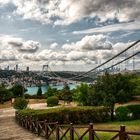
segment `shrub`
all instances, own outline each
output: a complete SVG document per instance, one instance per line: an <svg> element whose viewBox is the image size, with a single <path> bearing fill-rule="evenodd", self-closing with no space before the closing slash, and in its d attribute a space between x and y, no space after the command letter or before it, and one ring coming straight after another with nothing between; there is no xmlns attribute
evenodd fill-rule
<svg viewBox="0 0 140 140"><path fill-rule="evenodd" d="M140 119L140 105L128 105L127 107L133 115L133 119Z"/></svg>
<svg viewBox="0 0 140 140"><path fill-rule="evenodd" d="M57 121L62 124L67 124L73 122L71 123L78 124L86 124L92 122L90 123L98 122L102 122L109 121L110 119L110 113L108 108L102 107L96 107L83 106L79 107L62 107L50 109L42 110L34 110L28 109L19 111L19 114L23 116L31 116L35 119L42 120L48 120L48 122L55 122Z"/></svg>
<svg viewBox="0 0 140 140"><path fill-rule="evenodd" d="M13 107L18 110L21 110L26 108L28 104L28 101L23 98L16 98L14 102L14 103Z"/></svg>
<svg viewBox="0 0 140 140"><path fill-rule="evenodd" d="M122 107L118 107L115 111L116 115L116 119L120 121L126 121L132 119L132 114L130 110L129 110L127 106L120 106Z"/></svg>
<svg viewBox="0 0 140 140"><path fill-rule="evenodd" d="M50 96L52 97L48 97L47 100L47 105L50 106L54 106L58 105L59 100L58 97L54 96Z"/></svg>

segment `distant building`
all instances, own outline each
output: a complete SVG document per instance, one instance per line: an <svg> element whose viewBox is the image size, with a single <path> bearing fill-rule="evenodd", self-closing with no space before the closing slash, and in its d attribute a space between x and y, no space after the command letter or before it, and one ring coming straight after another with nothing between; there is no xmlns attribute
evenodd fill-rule
<svg viewBox="0 0 140 140"><path fill-rule="evenodd" d="M18 64L17 64L15 69L17 73L18 69Z"/></svg>
<svg viewBox="0 0 140 140"><path fill-rule="evenodd" d="M9 64L7 67L7 70L9 70L10 66L9 68Z"/></svg>
<svg viewBox="0 0 140 140"><path fill-rule="evenodd" d="M27 65L26 71L29 72L29 67Z"/></svg>

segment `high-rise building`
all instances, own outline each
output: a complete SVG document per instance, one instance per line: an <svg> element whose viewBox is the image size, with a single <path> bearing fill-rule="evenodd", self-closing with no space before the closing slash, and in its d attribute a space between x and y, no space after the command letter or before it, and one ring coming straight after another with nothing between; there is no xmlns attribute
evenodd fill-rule
<svg viewBox="0 0 140 140"><path fill-rule="evenodd" d="M27 72L29 72L29 66L27 66L26 69Z"/></svg>
<svg viewBox="0 0 140 140"><path fill-rule="evenodd" d="M9 72L9 68L10 68L8 64L7 69Z"/></svg>
<svg viewBox="0 0 140 140"><path fill-rule="evenodd" d="M16 69L15 69L17 73L18 69L18 63L16 66Z"/></svg>

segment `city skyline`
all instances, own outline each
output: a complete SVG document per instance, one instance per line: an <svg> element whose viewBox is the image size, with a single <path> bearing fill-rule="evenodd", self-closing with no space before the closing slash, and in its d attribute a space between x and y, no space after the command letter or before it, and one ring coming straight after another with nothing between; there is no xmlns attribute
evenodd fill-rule
<svg viewBox="0 0 140 140"><path fill-rule="evenodd" d="M110 58L119 52L127 47L135 41L140 39L140 9L139 11L140 4L140 0L115 0L117 1L104 0L57 0L4 0L6 1L0 0L0 67L13 67L17 65L22 69L25 69L29 66L31 70L41 70L43 65L49 65L52 70L70 70L77 71L88 70L92 68L96 65ZM140 64L140 56L139 55L135 58L137 65ZM136 50L140 50L136 45Z"/></svg>

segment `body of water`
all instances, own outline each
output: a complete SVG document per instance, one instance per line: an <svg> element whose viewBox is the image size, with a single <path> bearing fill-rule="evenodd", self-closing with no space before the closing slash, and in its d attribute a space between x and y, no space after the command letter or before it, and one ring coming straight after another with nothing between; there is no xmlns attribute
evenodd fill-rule
<svg viewBox="0 0 140 140"><path fill-rule="evenodd" d="M37 86L33 86L31 87L27 87L27 92L25 92L31 95L33 95L37 94L38 88ZM54 87L54 85L50 87L55 88L59 90L63 89L64 85L60 84L62 85L56 85ZM47 91L48 87L47 85L43 85L45 86L41 86L42 92L43 94ZM72 89L76 88L77 85L75 84L69 84L70 89Z"/></svg>

